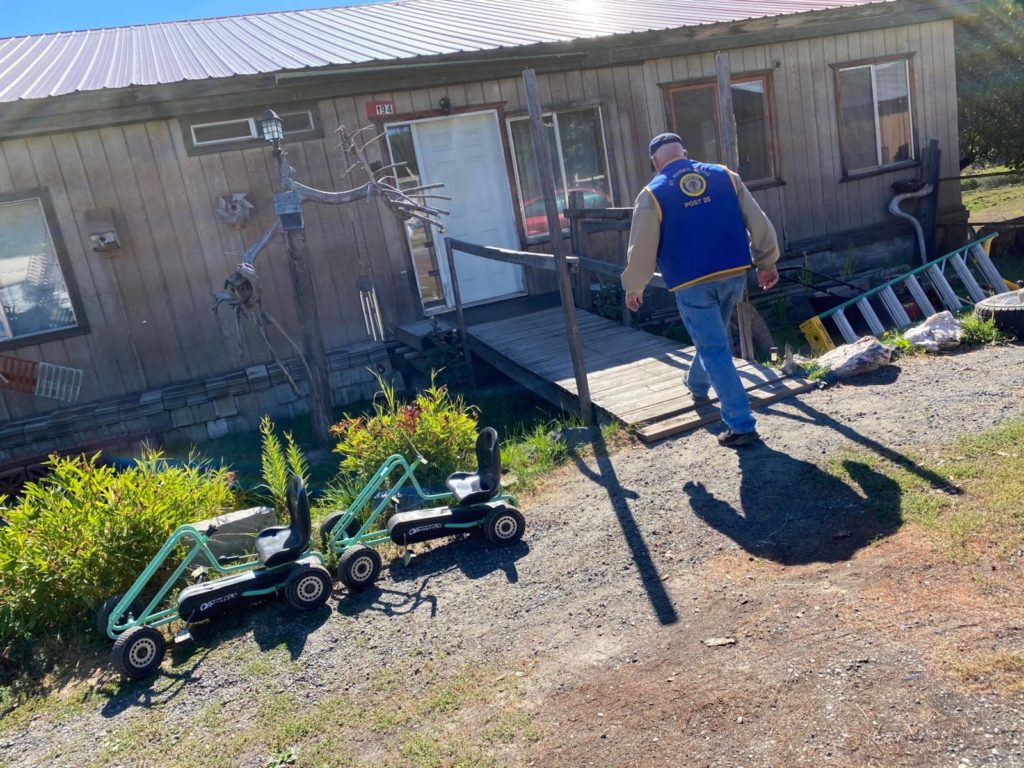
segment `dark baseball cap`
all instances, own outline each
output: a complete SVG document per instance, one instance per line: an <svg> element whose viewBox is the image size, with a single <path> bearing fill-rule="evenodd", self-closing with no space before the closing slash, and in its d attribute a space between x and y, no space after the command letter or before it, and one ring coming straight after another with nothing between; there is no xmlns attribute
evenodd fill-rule
<svg viewBox="0 0 1024 768"><path fill-rule="evenodd" d="M674 133L663 133L654 137L651 141L649 147L649 153L652 158L658 149L667 144L676 143L685 148L685 146L680 136Z"/></svg>

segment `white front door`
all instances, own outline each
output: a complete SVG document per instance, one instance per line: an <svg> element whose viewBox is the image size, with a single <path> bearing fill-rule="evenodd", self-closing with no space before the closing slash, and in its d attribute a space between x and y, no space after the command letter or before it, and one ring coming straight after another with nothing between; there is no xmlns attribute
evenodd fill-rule
<svg viewBox="0 0 1024 768"><path fill-rule="evenodd" d="M437 201L439 206L451 212L443 218L446 229L444 233L435 233L433 238L437 267L444 285L446 304L452 307L454 303L443 238L448 236L476 244L518 249L519 244L496 112L482 112L418 121L411 124L421 184L444 183L442 193L451 197L451 201ZM454 258L461 300L466 305L523 293L525 284L521 266L456 252Z"/></svg>

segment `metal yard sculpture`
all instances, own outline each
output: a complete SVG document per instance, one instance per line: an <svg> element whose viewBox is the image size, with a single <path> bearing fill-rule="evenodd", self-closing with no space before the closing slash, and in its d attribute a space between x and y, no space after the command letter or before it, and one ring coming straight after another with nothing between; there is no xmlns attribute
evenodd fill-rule
<svg viewBox="0 0 1024 768"><path fill-rule="evenodd" d="M416 219L444 231L440 217L449 213L428 201L452 199L436 192L443 184L429 184L400 189L396 172L405 162L373 168L367 157L367 147L382 138L384 133L364 142L362 136L368 127L350 133L343 125L337 132L342 150L350 163L345 176L360 170L368 180L358 187L343 191L319 190L296 181L282 144L283 136L280 120L270 109L260 118L264 136L272 145L278 173L278 191L274 197L277 218L245 252L237 269L226 279L223 290L213 291L215 299L214 312L222 302L235 309L240 355L242 318L247 317L254 323L261 339L284 372L294 391L299 394L298 386L274 351L267 335L267 324L274 326L299 355L310 383L309 401L315 436L323 444L329 443L330 399L324 348L321 336L312 278L306 254L301 205L307 202L340 205L377 197L402 221ZM259 280L254 264L257 257L274 239L280 231L284 236L297 311L302 332L302 344L297 344L262 307ZM357 283L368 334L375 339L383 339L383 329L372 277L361 253Z"/></svg>

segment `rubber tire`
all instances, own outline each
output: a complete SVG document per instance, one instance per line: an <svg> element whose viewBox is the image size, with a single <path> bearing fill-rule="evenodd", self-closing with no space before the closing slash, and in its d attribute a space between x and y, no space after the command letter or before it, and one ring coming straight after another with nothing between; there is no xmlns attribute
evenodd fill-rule
<svg viewBox="0 0 1024 768"><path fill-rule="evenodd" d="M107 627L111 613L126 593L120 593L107 598L101 605L96 614L96 626L97 630L101 636L107 637ZM146 605L136 598L129 607L129 612L136 617L140 616Z"/></svg>
<svg viewBox="0 0 1024 768"><path fill-rule="evenodd" d="M510 546L520 541L525 532L525 520L521 513L514 507L505 507L489 512L483 523L484 534L488 541L497 546Z"/></svg>
<svg viewBox="0 0 1024 768"><path fill-rule="evenodd" d="M327 551L330 547L330 534L336 524L347 512L346 510L339 510L329 514L320 524L319 531L323 548ZM361 525L358 518L354 518L347 527L345 533L350 538L359 532Z"/></svg>
<svg viewBox="0 0 1024 768"><path fill-rule="evenodd" d="M113 666L125 676L133 680L141 680L149 676L161 665L166 649L166 643L162 634L158 629L148 626L136 626L125 631L116 640L111 655Z"/></svg>
<svg viewBox="0 0 1024 768"><path fill-rule="evenodd" d="M1010 291L988 297L975 304L974 313L982 319L994 319L996 326L1003 331L1016 334L1019 338L1024 339L1024 303L1016 304L1002 304L1008 297L1019 291Z"/></svg>
<svg viewBox="0 0 1024 768"><path fill-rule="evenodd" d="M362 591L372 586L379 576L382 566L381 557L377 551L363 544L359 544L348 547L339 558L337 569L338 579L350 590L356 592Z"/></svg>
<svg viewBox="0 0 1024 768"><path fill-rule="evenodd" d="M293 608L302 611L310 611L322 607L330 597L333 587L333 580L328 570L319 564L315 564L293 570L286 580L284 586L285 601Z"/></svg>

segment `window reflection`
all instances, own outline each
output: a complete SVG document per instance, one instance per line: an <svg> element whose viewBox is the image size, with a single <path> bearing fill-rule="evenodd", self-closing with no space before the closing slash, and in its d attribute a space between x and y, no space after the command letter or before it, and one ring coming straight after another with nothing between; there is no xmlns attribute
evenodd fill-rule
<svg viewBox="0 0 1024 768"><path fill-rule="evenodd" d="M65 281L58 262L42 204L38 197L0 204L0 340L24 337L77 326L77 322Z"/></svg>

